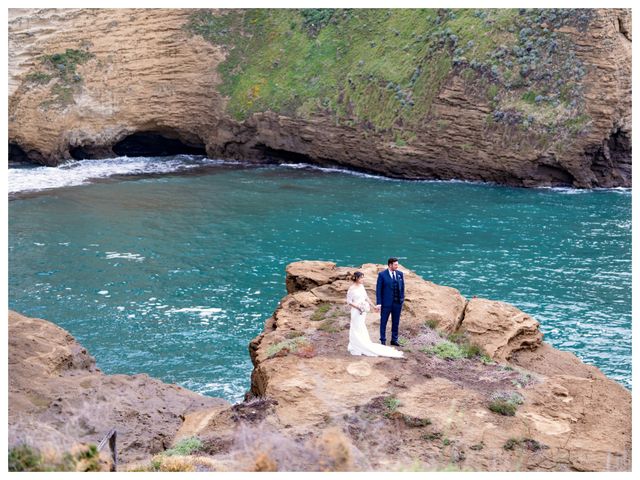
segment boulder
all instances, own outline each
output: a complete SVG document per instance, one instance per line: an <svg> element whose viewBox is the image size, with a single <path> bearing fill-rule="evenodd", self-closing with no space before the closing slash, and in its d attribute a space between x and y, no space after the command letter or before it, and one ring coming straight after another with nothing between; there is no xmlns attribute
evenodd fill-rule
<svg viewBox="0 0 640 480"><path fill-rule="evenodd" d="M512 305L502 302L477 298L473 298L467 304L460 330L466 333L471 342L479 346L493 359L499 361L509 360L515 351L526 349L534 350L542 344L543 335L539 328L539 323L533 318Z"/></svg>

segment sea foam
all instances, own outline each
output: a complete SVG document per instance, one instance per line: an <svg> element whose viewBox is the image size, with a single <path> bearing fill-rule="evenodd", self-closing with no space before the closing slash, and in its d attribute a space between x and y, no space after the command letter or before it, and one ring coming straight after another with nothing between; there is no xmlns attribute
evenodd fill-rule
<svg viewBox="0 0 640 480"><path fill-rule="evenodd" d="M137 175L162 174L187 171L208 166L221 165L236 165L240 162L210 159L199 156L189 155L178 155L169 157L118 157L109 159L69 161L56 167L48 167L10 168L8 179L8 194L15 194L82 185L117 175Z"/></svg>

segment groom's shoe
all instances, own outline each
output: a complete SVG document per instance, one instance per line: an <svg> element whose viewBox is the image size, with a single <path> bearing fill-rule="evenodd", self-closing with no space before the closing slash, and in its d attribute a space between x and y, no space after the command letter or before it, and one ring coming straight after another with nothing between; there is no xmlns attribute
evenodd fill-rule
<svg viewBox="0 0 640 480"><path fill-rule="evenodd" d="M393 339L390 343L390 345L395 346L400 346L400 345L397 341L393 341Z"/></svg>
<svg viewBox="0 0 640 480"><path fill-rule="evenodd" d="M382 341L382 339L380 343L383 345L386 345L386 341Z"/></svg>

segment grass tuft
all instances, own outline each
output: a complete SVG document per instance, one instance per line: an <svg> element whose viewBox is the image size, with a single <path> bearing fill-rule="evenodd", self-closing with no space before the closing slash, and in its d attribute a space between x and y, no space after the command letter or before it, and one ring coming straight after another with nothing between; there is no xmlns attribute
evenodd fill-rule
<svg viewBox="0 0 640 480"><path fill-rule="evenodd" d="M315 321L320 321L324 319L326 314L327 314L331 307L331 303L321 303L314 312L310 318L310 320Z"/></svg>
<svg viewBox="0 0 640 480"><path fill-rule="evenodd" d="M29 82L37 84L47 84L53 77L53 75L38 71L27 74L24 78Z"/></svg>
<svg viewBox="0 0 640 480"><path fill-rule="evenodd" d="M523 448L533 452L549 448L549 447L536 440L528 438L509 438L503 446L503 450L513 450L517 447Z"/></svg>
<svg viewBox="0 0 640 480"><path fill-rule="evenodd" d="M384 401L385 406L386 406L389 411L388 413L392 413L396 411L397 409L401 404L401 403L396 397L390 396L392 397L387 397Z"/></svg>
<svg viewBox="0 0 640 480"><path fill-rule="evenodd" d="M92 444L76 446L70 451L58 456L45 455L39 449L23 444L10 448L8 454L8 470L11 472L54 472L61 471L68 472L72 471L85 472L89 472L102 471L106 464L101 462L99 453L96 445Z"/></svg>
<svg viewBox="0 0 640 480"><path fill-rule="evenodd" d="M523 398L519 394L512 392L498 392L492 395L491 400L488 406L489 410L505 416L514 416L519 405L523 403Z"/></svg>
<svg viewBox="0 0 640 480"><path fill-rule="evenodd" d="M431 329L435 330L439 324L438 320L430 319L426 321L425 322L425 326L429 327Z"/></svg>
<svg viewBox="0 0 640 480"><path fill-rule="evenodd" d="M309 340L303 336L292 338L269 346L266 351L267 357L271 358L275 356L285 355L288 353L295 353L299 350L304 350L311 346ZM306 354L302 356L307 356Z"/></svg>
<svg viewBox="0 0 640 480"><path fill-rule="evenodd" d="M183 456L190 455L194 452L200 450L203 446L202 441L196 437L190 437L181 440L173 447L164 451L163 454L169 456Z"/></svg>

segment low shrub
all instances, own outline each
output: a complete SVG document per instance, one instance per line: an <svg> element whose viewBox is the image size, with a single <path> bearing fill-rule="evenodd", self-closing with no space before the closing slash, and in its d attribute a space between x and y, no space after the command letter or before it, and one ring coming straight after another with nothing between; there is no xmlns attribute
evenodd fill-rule
<svg viewBox="0 0 640 480"><path fill-rule="evenodd" d="M66 49L64 53L57 53L50 55L44 55L42 58L42 62L48 65L57 72L62 79L66 81L70 81L76 73L76 69L77 65L82 64L94 57L94 54L84 50L70 49Z"/></svg>
<svg viewBox="0 0 640 480"><path fill-rule="evenodd" d="M290 339L299 337L304 336L304 332L293 330L295 331L291 331L287 332L286 331L285 338Z"/></svg>
<svg viewBox="0 0 640 480"><path fill-rule="evenodd" d="M20 445L9 449L8 457L8 470L11 472L24 472L45 471L41 467L43 461L42 456L38 450L25 445Z"/></svg>
<svg viewBox="0 0 640 480"><path fill-rule="evenodd" d="M310 320L314 321L318 321L323 320L326 314L329 310L331 308L331 304L325 302L320 304L310 318Z"/></svg>
<svg viewBox="0 0 640 480"><path fill-rule="evenodd" d="M434 432L422 435L422 439L429 441L437 440L442 438L442 432L436 431L438 432Z"/></svg>
<svg viewBox="0 0 640 480"><path fill-rule="evenodd" d="M472 344L468 341L463 333L456 333L448 335L447 339L433 346L423 348L421 351L428 354L434 354L442 359L452 360L464 358L474 358L478 357L485 363L492 362L479 346Z"/></svg>
<svg viewBox="0 0 640 480"><path fill-rule="evenodd" d="M458 345L452 342L447 340L430 347L426 347L421 350L425 353L434 354L441 358L450 360L463 358L464 354Z"/></svg>
<svg viewBox="0 0 640 480"><path fill-rule="evenodd" d="M8 456L8 471L35 472L78 471L82 472L101 471L106 468L106 463L102 462L96 445L91 444L87 445L79 445L73 448L70 452L66 452L59 456L53 457L43 454L39 449L23 444L9 449Z"/></svg>
<svg viewBox="0 0 640 480"><path fill-rule="evenodd" d="M517 406L523 403L523 398L515 392L498 392L491 396L491 401L488 407L490 410L496 413L507 416L514 416L517 409Z"/></svg>
<svg viewBox="0 0 640 480"><path fill-rule="evenodd" d="M425 322L425 326L435 330L439 323L437 320L431 319L426 321Z"/></svg>
<svg viewBox="0 0 640 480"><path fill-rule="evenodd" d="M268 359L278 355L282 356L288 353L295 353L302 347L306 347L310 345L310 344L307 338L303 336L299 336L294 338L288 339L278 343L272 345L268 347L266 352Z"/></svg>
<svg viewBox="0 0 640 480"><path fill-rule="evenodd" d="M503 449L508 450L513 450L517 447L521 447L531 451L538 451L542 449L550 448L536 440L528 438L509 438L503 446Z"/></svg>
<svg viewBox="0 0 640 480"><path fill-rule="evenodd" d="M508 450L513 450L515 447L520 445L520 441L518 439L514 438L509 438L505 443L503 446L503 449Z"/></svg>
<svg viewBox="0 0 640 480"><path fill-rule="evenodd" d="M200 450L203 446L202 441L196 437L190 437L181 440L175 444L173 448L168 449L163 452L163 455L170 456L181 456L190 455L194 452Z"/></svg>
<svg viewBox="0 0 640 480"><path fill-rule="evenodd" d="M42 72L36 71L38 72L33 72L26 75L25 79L29 82L39 84L47 84L53 77L53 75Z"/></svg>
<svg viewBox="0 0 640 480"><path fill-rule="evenodd" d="M391 412L395 412L400 405L401 403L398 399L392 396L391 397L387 397L384 401L385 405L388 409Z"/></svg>
<svg viewBox="0 0 640 480"><path fill-rule="evenodd" d="M335 323L334 319L327 319L322 322L322 323L318 328L318 330L324 331L330 333L336 333L340 330L339 329Z"/></svg>
<svg viewBox="0 0 640 480"><path fill-rule="evenodd" d="M428 418L424 418L416 417L408 415L402 415L402 418L406 426L413 428L426 426L431 425L432 421Z"/></svg>

